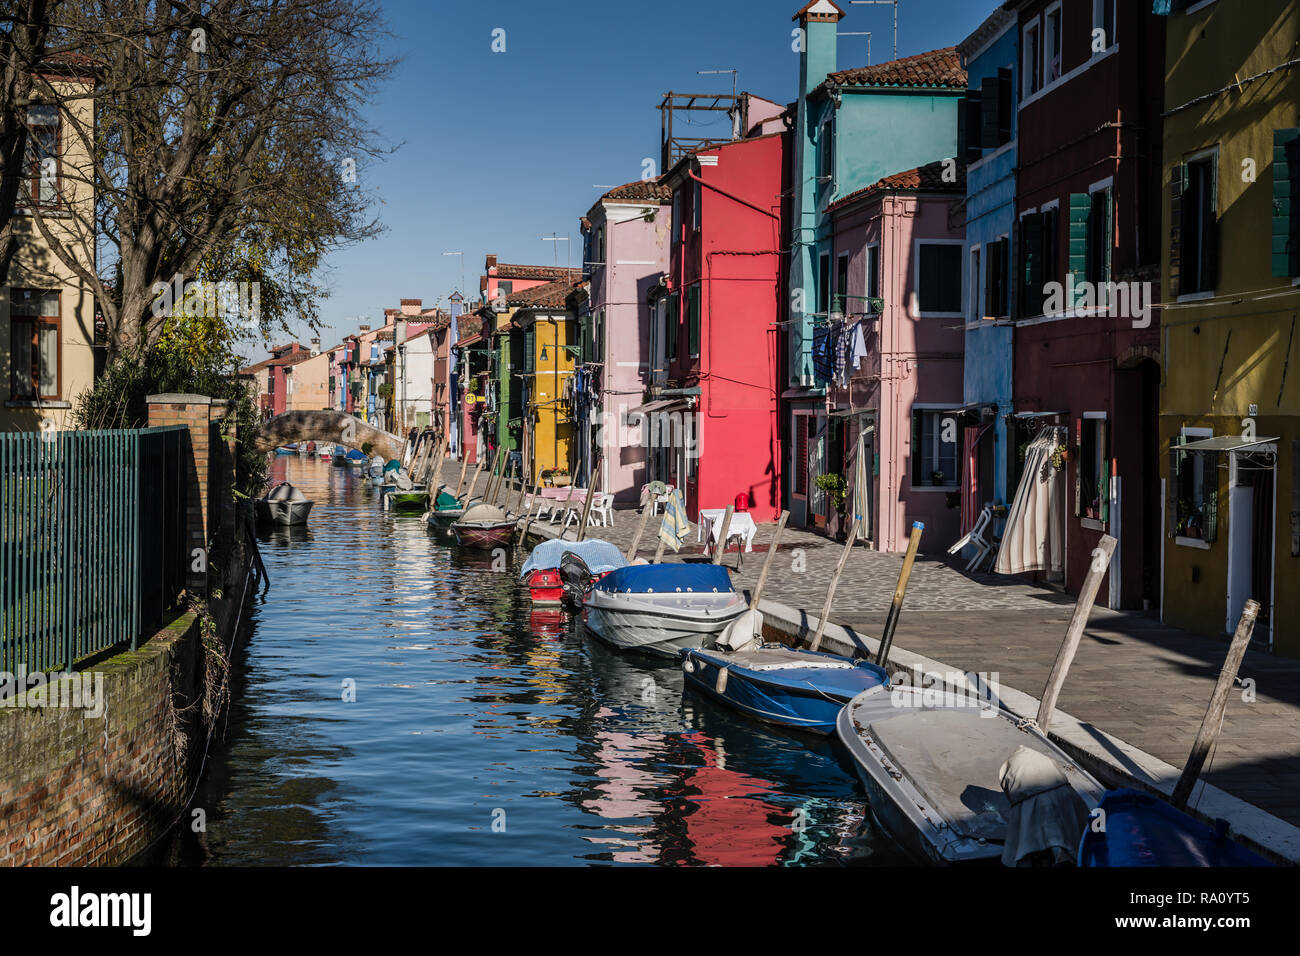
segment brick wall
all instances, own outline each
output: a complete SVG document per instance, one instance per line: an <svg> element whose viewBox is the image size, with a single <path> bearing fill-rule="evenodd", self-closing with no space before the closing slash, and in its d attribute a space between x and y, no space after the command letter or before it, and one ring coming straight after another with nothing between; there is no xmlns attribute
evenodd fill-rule
<svg viewBox="0 0 1300 956"><path fill-rule="evenodd" d="M187 753L178 753L168 712L174 692L178 708L193 700L199 681L198 624L188 613L134 652L123 653L85 672L103 674L103 716L91 718L83 708L34 706L35 690L18 698L28 706L0 707L0 866L119 865L138 853L177 815L193 786L195 740L201 745L203 736L193 724L199 708L190 708L186 729L192 741Z"/></svg>

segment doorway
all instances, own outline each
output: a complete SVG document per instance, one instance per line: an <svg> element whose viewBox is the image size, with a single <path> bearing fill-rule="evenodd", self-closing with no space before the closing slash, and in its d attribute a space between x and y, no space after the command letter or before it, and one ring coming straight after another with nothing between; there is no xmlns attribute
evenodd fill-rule
<svg viewBox="0 0 1300 956"><path fill-rule="evenodd" d="M1249 454L1233 453L1230 458L1229 493L1229 548L1226 631L1234 631L1246 601L1253 598L1261 605L1255 628L1256 639L1272 644L1272 624L1275 505L1275 455L1264 449L1256 448Z"/></svg>

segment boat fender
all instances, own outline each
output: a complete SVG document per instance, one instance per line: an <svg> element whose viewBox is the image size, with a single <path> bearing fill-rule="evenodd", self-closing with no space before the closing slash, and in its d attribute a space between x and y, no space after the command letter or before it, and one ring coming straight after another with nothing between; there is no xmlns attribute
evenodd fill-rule
<svg viewBox="0 0 1300 956"><path fill-rule="evenodd" d="M729 668L723 667L719 669L715 685L715 691L720 694L725 692L727 684L729 672Z"/></svg>
<svg viewBox="0 0 1300 956"><path fill-rule="evenodd" d="M688 657L683 660L683 668L684 672L689 674L694 672L695 668L691 659Z"/></svg>

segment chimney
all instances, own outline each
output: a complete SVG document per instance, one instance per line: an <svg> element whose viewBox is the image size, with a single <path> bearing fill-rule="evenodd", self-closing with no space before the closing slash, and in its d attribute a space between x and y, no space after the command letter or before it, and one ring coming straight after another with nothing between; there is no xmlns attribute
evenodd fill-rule
<svg viewBox="0 0 1300 956"><path fill-rule="evenodd" d="M803 49L800 55L800 97L804 98L823 82L828 74L836 70L836 44L837 24L844 16L843 10L830 0L815 0L796 13L792 19L798 22L804 33Z"/></svg>
<svg viewBox="0 0 1300 956"><path fill-rule="evenodd" d="M496 268L497 264L497 255L487 255L485 261L485 271L490 271Z"/></svg>
<svg viewBox="0 0 1300 956"><path fill-rule="evenodd" d="M412 299L400 299L400 310L402 315L408 316L420 314L422 305L422 299L416 298Z"/></svg>
<svg viewBox="0 0 1300 956"><path fill-rule="evenodd" d="M371 330L371 326L368 324L359 325L359 332L368 332Z"/></svg>

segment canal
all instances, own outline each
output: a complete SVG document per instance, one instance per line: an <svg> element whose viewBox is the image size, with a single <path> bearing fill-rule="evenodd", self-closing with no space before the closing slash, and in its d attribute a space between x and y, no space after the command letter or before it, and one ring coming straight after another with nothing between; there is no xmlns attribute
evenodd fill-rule
<svg viewBox="0 0 1300 956"><path fill-rule="evenodd" d="M535 614L516 578L522 552L504 569L494 569L491 554L459 550L434 535L419 518L387 515L361 476L317 460L276 457L273 480L289 479L316 502L307 527L264 533L259 545L273 586L247 609L232 670L232 702L222 738L214 742L194 806L204 811L202 833L187 818L161 845L153 861L181 865L818 865L898 864L898 852L863 820L862 793L827 742L754 724L684 690L680 669L609 651L565 618Z"/></svg>

